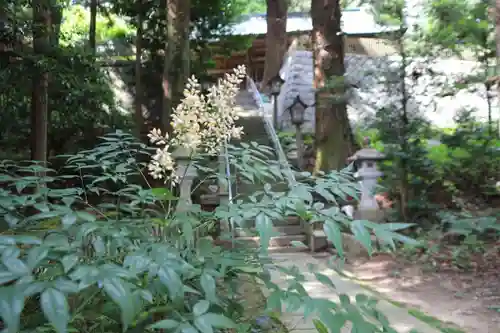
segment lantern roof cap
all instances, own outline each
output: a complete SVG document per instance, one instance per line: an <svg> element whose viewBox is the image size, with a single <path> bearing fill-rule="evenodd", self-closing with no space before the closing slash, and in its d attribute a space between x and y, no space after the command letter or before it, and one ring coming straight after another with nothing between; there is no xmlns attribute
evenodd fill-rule
<svg viewBox="0 0 500 333"><path fill-rule="evenodd" d="M355 153L353 156L349 157L349 161L353 162L354 161L368 161L366 160L376 161L385 159L386 155L380 152L373 148L363 148Z"/></svg>

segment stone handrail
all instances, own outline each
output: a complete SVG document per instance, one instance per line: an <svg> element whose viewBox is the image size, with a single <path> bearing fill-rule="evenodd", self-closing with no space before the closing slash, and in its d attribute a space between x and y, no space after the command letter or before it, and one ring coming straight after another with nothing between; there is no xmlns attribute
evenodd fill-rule
<svg viewBox="0 0 500 333"><path fill-rule="evenodd" d="M247 89L251 92L254 99L258 107L262 117L264 121L264 125L267 133L275 149L275 151L288 183L289 187L294 186L297 182L294 174L291 168L285 153L282 147L276 132L273 125L272 119L272 115L270 112L266 112L263 100L261 95L255 83L251 77L247 76Z"/></svg>

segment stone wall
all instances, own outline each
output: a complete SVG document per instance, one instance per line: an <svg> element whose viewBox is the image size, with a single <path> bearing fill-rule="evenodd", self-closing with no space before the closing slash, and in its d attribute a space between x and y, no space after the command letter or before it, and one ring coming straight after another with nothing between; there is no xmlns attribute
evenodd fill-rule
<svg viewBox="0 0 500 333"><path fill-rule="evenodd" d="M466 88L458 89L457 84L468 81L472 76L479 75L484 71L477 62L446 59L431 60L427 59L412 59L405 68L405 84L408 98L407 109L410 116L421 116L437 127L453 127L455 116L462 111L472 111L474 116L482 120L487 119L489 110L487 94L483 84L468 84ZM346 67L346 80L349 87L347 92L349 117L354 126L369 123L374 117L377 110L401 108L402 95L402 81L401 58L397 56L373 57L361 55L348 54L345 59ZM278 120L283 130L292 130L290 116L286 110L298 93L308 105L314 105L313 72L312 51L296 51L289 54L281 73L286 81L278 100ZM309 107L306 112L305 132L314 131L314 107ZM498 117L498 106L497 89L491 89L489 96L494 118Z"/></svg>

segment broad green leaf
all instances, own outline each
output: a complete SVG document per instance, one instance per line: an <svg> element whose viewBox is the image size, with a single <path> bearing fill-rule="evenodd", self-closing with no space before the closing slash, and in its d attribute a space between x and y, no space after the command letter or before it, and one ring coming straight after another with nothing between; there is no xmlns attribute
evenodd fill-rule
<svg viewBox="0 0 500 333"><path fill-rule="evenodd" d="M199 331L194 327L187 323L184 323L179 327L180 333L202 333Z"/></svg>
<svg viewBox="0 0 500 333"><path fill-rule="evenodd" d="M68 273L75 265L78 262L79 258L78 256L73 254L70 254L65 256L61 259L61 263L63 267L65 273Z"/></svg>
<svg viewBox="0 0 500 333"><path fill-rule="evenodd" d="M413 223L386 223L379 225L386 230L391 231L397 231L407 229L416 225Z"/></svg>
<svg viewBox="0 0 500 333"><path fill-rule="evenodd" d="M41 295L40 300L42 310L45 316L48 320L54 327L58 333L63 333L67 332L67 326L70 318L69 307L65 294L56 289L50 288L44 291Z"/></svg>
<svg viewBox="0 0 500 333"><path fill-rule="evenodd" d="M339 294L339 299L342 306L345 307L346 307L351 304L349 296L345 294L341 294L340 296Z"/></svg>
<svg viewBox="0 0 500 333"><path fill-rule="evenodd" d="M267 298L267 309L271 310L272 311L281 311L282 307L281 296L281 291L277 290L274 290Z"/></svg>
<svg viewBox="0 0 500 333"><path fill-rule="evenodd" d="M0 285L2 285L12 281L20 277L18 276L20 275L11 272L9 271L0 271Z"/></svg>
<svg viewBox="0 0 500 333"><path fill-rule="evenodd" d="M93 222L97 220L97 218L96 216L85 211L77 211L76 214L78 218L86 222Z"/></svg>
<svg viewBox="0 0 500 333"><path fill-rule="evenodd" d="M302 297L299 296L299 295L292 293L290 294L289 294L285 301L286 307L286 311L289 312L293 312L297 311L301 308L302 304Z"/></svg>
<svg viewBox="0 0 500 333"><path fill-rule="evenodd" d="M417 240L401 234L400 233L390 232L390 234L394 240L396 240L406 245L414 246L418 246L421 245L421 242Z"/></svg>
<svg viewBox="0 0 500 333"><path fill-rule="evenodd" d="M367 295L362 294L356 294L355 297L356 302L358 305L362 305L367 304L368 300L369 300Z"/></svg>
<svg viewBox="0 0 500 333"><path fill-rule="evenodd" d="M314 273L314 274L317 280L323 284L333 289L335 289L335 286L332 281L329 277L321 273L317 272Z"/></svg>
<svg viewBox="0 0 500 333"><path fill-rule="evenodd" d="M340 257L344 257L343 246L341 230L335 221L328 220L323 224L323 228L326 235L329 241L331 241L337 252Z"/></svg>
<svg viewBox="0 0 500 333"><path fill-rule="evenodd" d="M334 195L331 193L326 189L320 187L316 187L315 190L315 191L325 199L330 202L337 202Z"/></svg>
<svg viewBox="0 0 500 333"><path fill-rule="evenodd" d="M366 249L369 255L373 254L372 253L372 245L371 236L369 232L361 220L356 220L352 222L350 226L353 233L354 238L360 242Z"/></svg>
<svg viewBox="0 0 500 333"><path fill-rule="evenodd" d="M34 247L29 250L27 258L27 265L32 269L36 268L36 267L40 262L41 261L46 258L48 254L48 250L46 248L42 247Z"/></svg>
<svg viewBox="0 0 500 333"><path fill-rule="evenodd" d="M29 282L31 283L27 283L24 285L18 285L22 290L25 297L31 297L34 295L39 294L44 290L45 290L47 286L50 283L46 282Z"/></svg>
<svg viewBox="0 0 500 333"><path fill-rule="evenodd" d="M36 221L52 219L52 218L59 217L59 213L57 212L52 211L50 212L42 212L31 216L26 220L32 221Z"/></svg>
<svg viewBox="0 0 500 333"><path fill-rule="evenodd" d="M25 297L22 291L18 288L12 286L0 288L0 315L6 327L5 333L16 333L19 331L20 323L20 315L23 310L25 301Z"/></svg>
<svg viewBox="0 0 500 333"><path fill-rule="evenodd" d="M194 241L194 233L193 226L189 220L187 220L182 222L182 231L183 237L188 244L192 244Z"/></svg>
<svg viewBox="0 0 500 333"><path fill-rule="evenodd" d="M135 254L131 254L126 257L124 261L123 266L128 268L135 273L141 273L147 270L148 268L152 263L152 262L151 258L139 253Z"/></svg>
<svg viewBox="0 0 500 333"><path fill-rule="evenodd" d="M378 228L374 228L373 230L376 236L380 243L390 246L391 249L395 251L396 247L392 236L390 232L383 230L382 230Z"/></svg>
<svg viewBox="0 0 500 333"><path fill-rule="evenodd" d="M135 318L134 305L134 300L131 296L129 288L125 285L121 279L117 278L113 278L109 279L105 279L102 284L103 288L108 296L120 307L121 313L121 318L124 332Z"/></svg>
<svg viewBox="0 0 500 333"><path fill-rule="evenodd" d="M313 323L315 327L318 332L319 333L329 333L328 329L327 328L322 322L317 319L313 319Z"/></svg>
<svg viewBox="0 0 500 333"><path fill-rule="evenodd" d="M182 281L178 274L170 267L165 266L158 269L158 276L162 284L166 286L169 292L170 298L173 300L179 298L177 297L182 297L184 289Z"/></svg>
<svg viewBox="0 0 500 333"><path fill-rule="evenodd" d="M319 315L319 317L323 324L328 328L331 333L341 333L342 329L345 325L346 324L346 320L345 315L341 312L334 314L331 312L327 310L320 310Z"/></svg>
<svg viewBox="0 0 500 333"><path fill-rule="evenodd" d="M178 198L174 196L170 190L165 187L161 187L159 188L152 188L151 191L152 195L156 197L158 199L164 201L168 201L175 200Z"/></svg>
<svg viewBox="0 0 500 333"><path fill-rule="evenodd" d="M211 301L215 301L216 299L216 283L214 277L209 274L205 272L201 275L200 282L201 286L205 294L207 299Z"/></svg>
<svg viewBox="0 0 500 333"><path fill-rule="evenodd" d="M359 193L357 189L350 184L349 185L345 184L341 184L343 185L339 185L339 189L345 194L346 194L351 197L355 200L358 200ZM345 195L344 194L344 199L348 198Z"/></svg>
<svg viewBox="0 0 500 333"><path fill-rule="evenodd" d="M212 325L201 316L202 317L199 317L195 318L194 323L199 332L209 333L213 333L214 331Z"/></svg>
<svg viewBox="0 0 500 333"><path fill-rule="evenodd" d="M236 327L235 323L232 320L225 316L220 314L212 313L207 313L205 314L204 314L197 319L199 319L215 328L222 328L227 329Z"/></svg>
<svg viewBox="0 0 500 333"><path fill-rule="evenodd" d="M307 203L312 203L313 199L312 195L307 186L302 184L296 184L291 190L289 194L290 197L295 197Z"/></svg>
<svg viewBox="0 0 500 333"><path fill-rule="evenodd" d="M273 233L273 225L271 220L266 214L262 213L261 213L256 216L255 226L259 234L260 238L260 242L261 248L262 250L266 250L268 249L272 233Z"/></svg>
<svg viewBox="0 0 500 333"><path fill-rule="evenodd" d="M3 216L5 221L7 222L10 227L14 227L20 220L20 219L10 214L7 214Z"/></svg>
<svg viewBox="0 0 500 333"><path fill-rule="evenodd" d="M69 236L58 233L50 233L45 237L44 244L45 246L50 247L67 250L69 247L69 242L68 237Z"/></svg>
<svg viewBox="0 0 500 333"><path fill-rule="evenodd" d="M77 215L72 212L70 212L62 217L61 221L63 225L64 228L67 228L74 224L77 220Z"/></svg>
<svg viewBox="0 0 500 333"><path fill-rule="evenodd" d="M193 315L197 317L207 312L209 308L210 304L207 300L200 300L194 305L193 310Z"/></svg>
<svg viewBox="0 0 500 333"><path fill-rule="evenodd" d="M10 247L5 249L2 254L2 262L5 267L12 273L21 276L31 274L30 268L21 260L18 257L20 253L19 249L14 247Z"/></svg>
<svg viewBox="0 0 500 333"><path fill-rule="evenodd" d="M180 323L178 321L169 319L165 319L167 320L162 320L153 324L147 327L150 329L174 329L178 327Z"/></svg>
<svg viewBox="0 0 500 333"><path fill-rule="evenodd" d="M80 289L78 284L64 277L59 277L53 282L54 288L59 290L64 293L76 293L81 290Z"/></svg>

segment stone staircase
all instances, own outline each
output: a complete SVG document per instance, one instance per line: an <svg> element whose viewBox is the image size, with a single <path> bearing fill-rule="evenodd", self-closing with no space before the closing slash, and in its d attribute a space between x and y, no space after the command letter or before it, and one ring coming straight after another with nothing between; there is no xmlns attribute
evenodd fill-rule
<svg viewBox="0 0 500 333"><path fill-rule="evenodd" d="M270 147L274 147L273 146L265 127L264 120L250 92L242 90L237 98L237 102L244 110L236 124L243 127L244 135L240 141L234 143L237 145L244 143L249 144L253 142ZM269 249L270 252L279 252L300 251L309 250L305 244L306 240L305 230L298 217L289 216L285 220L273 220L274 230L278 236L271 237ZM248 246L257 247L260 243L258 234L254 227L254 222L250 221L250 223L245 225L245 228L239 227L235 228L235 234L238 242ZM244 197L263 189L264 183L258 182L251 184L239 182L233 188L233 192ZM274 190L285 190L288 185L279 183L281 184L271 184ZM273 157L277 160L276 156Z"/></svg>

